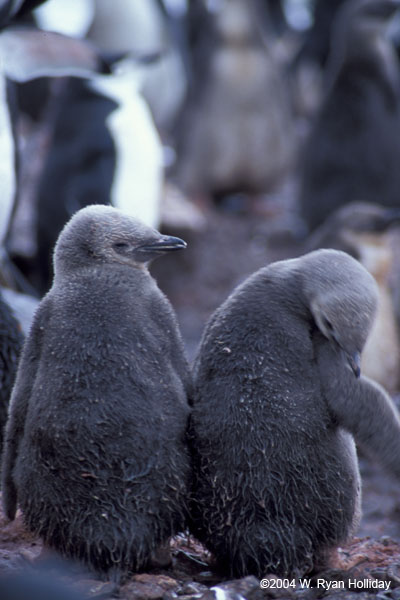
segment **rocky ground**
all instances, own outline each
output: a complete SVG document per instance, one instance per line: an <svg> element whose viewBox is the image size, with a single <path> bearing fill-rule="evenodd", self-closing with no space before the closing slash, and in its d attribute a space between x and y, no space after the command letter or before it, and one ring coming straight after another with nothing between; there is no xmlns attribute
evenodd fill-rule
<svg viewBox="0 0 400 600"><path fill-rule="evenodd" d="M314 575L301 584L297 581L294 588L291 580L279 580L270 575L267 588L261 588L258 580L251 576L237 580L223 580L213 569L212 558L197 541L184 535L178 536L171 542L172 564L169 568L133 575L119 590L114 583L99 581L88 574L73 570L60 573L58 568L46 566L34 561L43 550L40 541L27 533L23 526L20 513L14 522L10 523L0 514L0 600L22 600L21 596L2 596L2 579L6 574L13 573L29 582L34 573L42 574L45 580L56 578L60 587L66 587L76 592L77 598L98 600L116 597L126 600L216 600L261 600L265 598L300 598L307 600L322 598L363 600L374 598L400 600L400 515L398 504L400 486L381 473L379 467L361 459L363 483L363 517L358 537L346 546L339 549L337 557L329 569ZM28 600L53 600L49 597L31 596Z"/></svg>

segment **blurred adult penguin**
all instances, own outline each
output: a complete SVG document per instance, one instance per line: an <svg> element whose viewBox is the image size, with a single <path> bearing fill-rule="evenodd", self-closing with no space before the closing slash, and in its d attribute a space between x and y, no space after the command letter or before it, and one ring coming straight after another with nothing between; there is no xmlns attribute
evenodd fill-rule
<svg viewBox="0 0 400 600"><path fill-rule="evenodd" d="M300 48L296 56L296 61L310 61L318 63L322 67L325 65L329 55L330 43L330 36L332 24L338 10L344 4L345 0L331 0L327 2L324 0L316 0L312 3L313 11L313 21L311 26L305 34Z"/></svg>
<svg viewBox="0 0 400 600"><path fill-rule="evenodd" d="M157 37L157 10L152 2L132 2L124 0L112 4L111 14L115 19L107 19L108 12L105 7L108 37L104 44L96 44L98 37L88 38L88 30L97 25L103 4L86 0L76 0L73 8L61 0L45 4L36 11L35 16L46 37L50 31L69 35L75 43L81 42L96 50L96 54L107 55L106 69L82 73L71 72L72 77L54 80L52 86L44 86L41 119L41 126L45 139L44 147L33 186L33 249L26 260L24 255L20 262L31 282L41 296L49 290L52 278L52 251L61 229L74 212L89 204L110 204L154 227L158 227L160 220L160 205L163 189L163 162L161 142L148 105L142 94L142 87L147 74L164 49ZM138 44L137 52L133 51L127 41L126 33L134 22L140 30L142 12L148 29L152 31L151 41L146 47ZM113 26L125 19L123 31L116 32ZM117 39L120 46L107 45L108 38ZM32 97L31 86L24 95ZM44 70L40 75L52 74ZM19 102L26 109L26 103ZM23 97L24 89L18 96Z"/></svg>
<svg viewBox="0 0 400 600"><path fill-rule="evenodd" d="M331 29L338 9L344 4L345 0L314 0L311 5L312 13L312 24L301 36L301 43L290 66L293 83L294 103L296 111L301 115L312 116L320 106L323 87L323 77L331 46Z"/></svg>
<svg viewBox="0 0 400 600"><path fill-rule="evenodd" d="M399 4L393 0L348 0L338 12L333 25L325 95L320 111L316 117L300 157L300 186L299 199L301 212L310 229L314 228L339 206L351 201L376 202L389 206L399 206L400 172L397 165L400 152L400 115L399 100L400 83L398 58L392 44L385 35L388 24Z"/></svg>
<svg viewBox="0 0 400 600"><path fill-rule="evenodd" d="M35 229L37 253L34 282L39 292L43 294L50 288L52 276L52 251L61 229L74 212L90 204L110 204L154 227L159 226L163 176L162 153L161 143L147 104L140 92L139 75L140 66L127 58L116 63L112 74L94 76L90 79L71 78L65 81L56 103L52 140L38 184Z"/></svg>
<svg viewBox="0 0 400 600"><path fill-rule="evenodd" d="M267 7L245 0L223 0L211 11L194 3L193 9L196 19L190 31L196 29L197 18L200 14L202 26L194 35L192 50L193 80L182 114L177 124L177 162L174 175L179 186L190 196L202 195L218 197L237 192L261 193L270 190L288 170L293 150L294 137L292 117L285 82L268 36L266 23Z"/></svg>
<svg viewBox="0 0 400 600"><path fill-rule="evenodd" d="M187 76L185 71L182 41L183 36L182 23L185 2L170 2L163 0L115 0L111 3L107 0L96 0L93 19L87 34L88 39L92 40L102 52L110 54L123 54L137 56L158 53L158 60L151 62L141 74L141 90L152 111L152 115L158 128L163 131L169 130L181 106L186 92Z"/></svg>

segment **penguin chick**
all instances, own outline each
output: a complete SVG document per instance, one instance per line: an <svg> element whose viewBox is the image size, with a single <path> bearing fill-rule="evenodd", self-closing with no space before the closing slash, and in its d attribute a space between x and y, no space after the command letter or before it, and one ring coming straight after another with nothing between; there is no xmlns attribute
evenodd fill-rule
<svg viewBox="0 0 400 600"><path fill-rule="evenodd" d="M0 448L3 448L3 433L6 422L10 398L16 375L18 362L22 348L24 337L20 325L14 315L11 307L3 297L2 293L0 293Z"/></svg>
<svg viewBox="0 0 400 600"><path fill-rule="evenodd" d="M391 393L399 389L400 341L393 298L389 285L394 259L392 247L387 230L400 221L400 209L388 208L373 204L360 202L348 204L331 214L321 226L316 229L307 242L307 250L313 250L319 248L333 248L347 252L362 263L374 277L378 285L379 295L377 314L363 351L361 365L364 374L382 385Z"/></svg>
<svg viewBox="0 0 400 600"><path fill-rule="evenodd" d="M62 231L56 244L54 258L55 275L52 287L39 306L24 348L12 397L6 432L3 473L3 504L6 516L13 520L18 503L28 528L65 557L80 560L95 571L116 577L145 567L152 553L185 525L185 504L189 471L189 460L184 438L187 424L190 375L174 312L148 271L147 263L163 253L184 248L186 244L180 239L163 235L112 207L93 205L76 213Z"/></svg>
<svg viewBox="0 0 400 600"><path fill-rule="evenodd" d="M231 576L255 575L260 578L269 573L285 576L303 574L328 561L329 555L355 531L360 517L360 479L353 435L365 442L371 437L370 449L394 475L400 478L400 423L387 393L359 374L360 355L373 321L377 302L377 287L371 275L354 259L345 253L333 250L319 250L296 259L274 263L256 272L234 291L212 316L205 330L194 366L194 390L190 429L194 474L191 510L191 530L214 555L220 568ZM335 398L335 380L347 381L340 389L342 396ZM325 347L329 348L331 365L325 359ZM352 417L346 418L346 405Z"/></svg>
<svg viewBox="0 0 400 600"><path fill-rule="evenodd" d="M399 6L394 0L350 0L339 10L332 26L331 51L327 67L325 96L301 153L300 166L300 190L299 199L301 212L311 230L321 224L328 215L345 203L354 201L379 202L386 206L399 206L398 191L400 183L397 157L400 149L398 132L400 128L399 95L400 85L399 64L394 47L386 34L389 21Z"/></svg>

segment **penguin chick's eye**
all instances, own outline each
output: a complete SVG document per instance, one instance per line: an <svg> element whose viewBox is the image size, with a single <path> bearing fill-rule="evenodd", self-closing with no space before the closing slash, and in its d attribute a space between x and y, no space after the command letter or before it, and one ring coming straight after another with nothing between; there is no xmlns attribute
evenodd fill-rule
<svg viewBox="0 0 400 600"><path fill-rule="evenodd" d="M334 340L340 347L340 341L332 323L327 319L323 317L323 325L325 329L325 334L329 339Z"/></svg>
<svg viewBox="0 0 400 600"><path fill-rule="evenodd" d="M118 242L113 244L113 248L118 252L122 252L128 250L129 248L129 244L122 242Z"/></svg>
<svg viewBox="0 0 400 600"><path fill-rule="evenodd" d="M332 332L334 328L333 327L332 323L327 319L325 317L324 322L324 324L326 328L326 330Z"/></svg>

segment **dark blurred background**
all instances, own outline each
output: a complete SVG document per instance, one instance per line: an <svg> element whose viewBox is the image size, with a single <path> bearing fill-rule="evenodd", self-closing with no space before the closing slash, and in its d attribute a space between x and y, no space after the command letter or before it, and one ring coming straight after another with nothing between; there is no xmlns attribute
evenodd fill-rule
<svg viewBox="0 0 400 600"><path fill-rule="evenodd" d="M364 369L393 392L398 391L400 355L397 325L400 304L396 225L400 216L400 135L399 98L400 3L393 0L79 0L18 1L17 5L3 0L3 29L0 33L0 53L3 57L3 104L11 121L6 132L14 147L14 182L9 185L0 214L3 230L2 278L6 297L16 308L21 302L21 295L11 296L10 289L39 300L52 282L52 250L61 228L74 212L89 203L111 203L164 231L185 238L189 249L154 263L152 272L176 309L189 356L193 359L206 319L240 281L253 271L274 260L296 256L319 247L335 247L351 253L373 273L381 286L382 298L375 339L365 354ZM33 302L21 314L28 328Z"/></svg>
<svg viewBox="0 0 400 600"><path fill-rule="evenodd" d="M365 370L392 391L397 391L400 355L397 328L400 301L396 255L396 226L400 213L400 166L399 72L400 6L395 0L112 0L48 0L44 2L21 2L20 10L4 23L0 39L0 53L4 50L5 103L9 112L16 159L14 189L4 213L4 286L40 299L52 282L52 251L60 229L74 212L88 203L110 203L169 233L183 237L188 243L188 250L155 263L151 270L176 310L190 358L194 356L206 319L240 281L254 270L274 260L291 257L322 246L341 248L359 259L376 277L383 293L375 341L365 355ZM87 65L87 51L96 57L92 65ZM49 31L63 34L59 37L49 40Z"/></svg>

